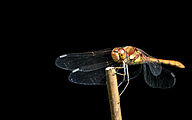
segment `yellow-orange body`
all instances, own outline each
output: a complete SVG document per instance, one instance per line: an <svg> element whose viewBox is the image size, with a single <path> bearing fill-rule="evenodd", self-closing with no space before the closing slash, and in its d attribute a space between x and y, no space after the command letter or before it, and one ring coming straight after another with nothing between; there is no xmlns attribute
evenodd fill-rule
<svg viewBox="0 0 192 120"><path fill-rule="evenodd" d="M145 62L155 62L164 64L174 66L180 68L185 68L185 67L182 63L178 61L172 60L157 59L152 57L142 50L138 48L131 46L125 46L127 47L119 48L121 47L114 48L112 54L111 54L114 61L119 62L124 62L130 65L139 64L143 64Z"/></svg>
<svg viewBox="0 0 192 120"><path fill-rule="evenodd" d="M170 60L158 59L148 57L148 60L152 62L156 62L168 65L174 66L180 68L185 68L185 67L181 62L173 60Z"/></svg>

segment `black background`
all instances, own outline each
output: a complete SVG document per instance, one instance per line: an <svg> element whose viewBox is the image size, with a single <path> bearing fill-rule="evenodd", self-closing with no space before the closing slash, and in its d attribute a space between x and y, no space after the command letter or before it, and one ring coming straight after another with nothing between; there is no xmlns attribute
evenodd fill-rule
<svg viewBox="0 0 192 120"><path fill-rule="evenodd" d="M59 8L46 11L39 15L42 19L38 20L38 31L40 43L38 45L42 51L39 51L40 56L37 60L40 64L40 68L35 72L40 76L34 81L30 81L37 85L31 90L31 94L35 96L31 98L38 114L48 117L54 117L76 119L77 117L80 119L110 119L110 110L107 92L107 86L87 86L75 84L68 81L68 76L70 72L61 69L55 66L55 59L61 55L68 53L93 51L107 48L125 46L134 46L142 49L149 54L157 58L176 60L182 62L186 67L185 69L181 69L171 66L162 65L166 68L173 72L176 76L177 80L176 84L173 88L164 90L160 89L153 89L146 84L142 73L135 79L131 81L128 87L121 97L121 109L123 119L136 118L176 118L180 116L184 117L188 115L188 113L184 112L191 108L190 98L191 100L190 92L191 88L189 83L191 79L189 72L191 68L189 60L191 56L190 52L191 36L189 39L189 19L188 15L178 9L155 10L137 11L135 14L135 10L129 10L125 13L107 10L103 11L84 9L68 9ZM122 90L123 86L119 88ZM64 12L59 12L61 10Z"/></svg>

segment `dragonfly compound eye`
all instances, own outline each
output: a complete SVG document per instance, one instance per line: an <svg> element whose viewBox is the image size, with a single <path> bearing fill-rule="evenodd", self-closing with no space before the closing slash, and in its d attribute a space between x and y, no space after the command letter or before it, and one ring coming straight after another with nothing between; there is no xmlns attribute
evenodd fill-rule
<svg viewBox="0 0 192 120"><path fill-rule="evenodd" d="M117 62L121 59L119 57L118 50L120 48L117 47L113 49L111 53L112 59L116 62Z"/></svg>
<svg viewBox="0 0 192 120"><path fill-rule="evenodd" d="M126 53L124 49L123 48L119 48L118 52L121 60L127 59L126 58Z"/></svg>
<svg viewBox="0 0 192 120"><path fill-rule="evenodd" d="M123 61L126 57L126 53L124 49L119 47L116 47L116 49L115 47L111 53L112 58L115 62L119 62Z"/></svg>

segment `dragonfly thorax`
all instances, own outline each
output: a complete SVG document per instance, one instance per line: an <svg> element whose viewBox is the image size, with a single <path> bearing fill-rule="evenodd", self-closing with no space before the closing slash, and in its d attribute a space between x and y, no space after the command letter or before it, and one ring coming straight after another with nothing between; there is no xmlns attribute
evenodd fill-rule
<svg viewBox="0 0 192 120"><path fill-rule="evenodd" d="M137 52L133 53L133 54L129 56L129 64L131 65L138 64L142 64L143 62L141 55L138 53Z"/></svg>
<svg viewBox="0 0 192 120"><path fill-rule="evenodd" d="M138 51L136 47L131 46L128 46L124 47L125 52L126 50L127 56L127 61L126 62L131 65L138 64L142 64L143 61L141 56L142 54Z"/></svg>

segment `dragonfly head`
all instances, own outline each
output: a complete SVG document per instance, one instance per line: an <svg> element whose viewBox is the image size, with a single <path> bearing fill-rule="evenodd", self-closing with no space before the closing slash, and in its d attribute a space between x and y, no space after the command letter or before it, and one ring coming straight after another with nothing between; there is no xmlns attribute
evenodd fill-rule
<svg viewBox="0 0 192 120"><path fill-rule="evenodd" d="M126 53L124 49L119 47L117 47L113 49L111 53L112 59L116 62L121 62L125 60L126 58Z"/></svg>

